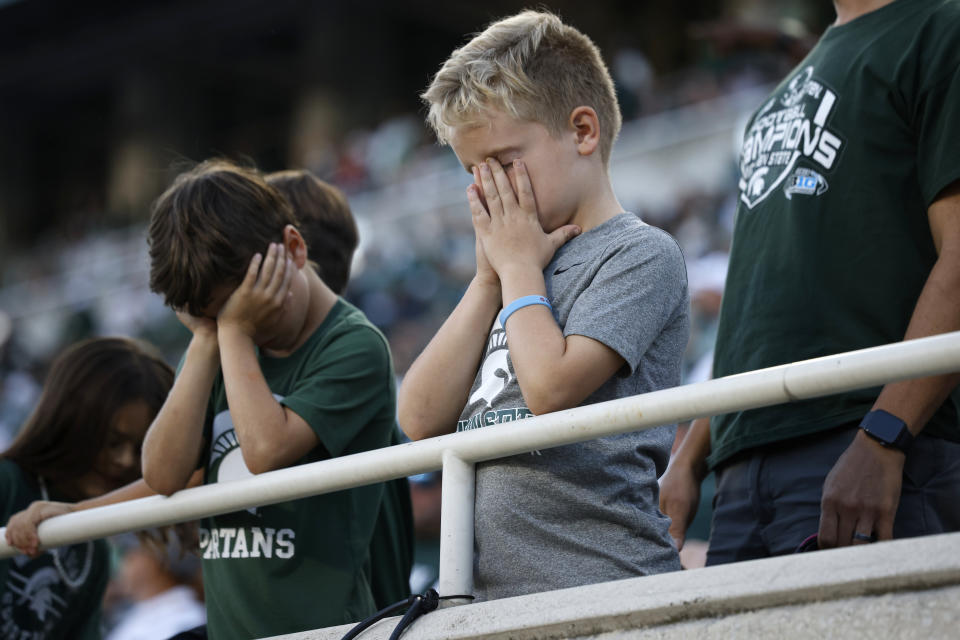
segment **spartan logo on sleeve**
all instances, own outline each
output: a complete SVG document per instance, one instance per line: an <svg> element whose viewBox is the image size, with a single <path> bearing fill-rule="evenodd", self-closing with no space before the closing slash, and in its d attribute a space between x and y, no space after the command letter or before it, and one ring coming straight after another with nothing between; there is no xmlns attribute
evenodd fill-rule
<svg viewBox="0 0 960 640"><path fill-rule="evenodd" d="M505 422L522 419L533 415L525 406L492 410L496 400L501 397L511 384L516 385L516 378L511 366L505 331L500 323L498 315L490 335L484 359L479 372L479 384L468 400L468 408L479 404L478 411L467 420L458 421L457 431L463 431Z"/></svg>
<svg viewBox="0 0 960 640"><path fill-rule="evenodd" d="M740 163L741 178L739 184L741 200L751 209L764 200L783 183L785 197L790 199L795 195L818 195L827 190L827 181L814 170L793 171L798 160L806 157L825 171L829 171L835 164L844 143L839 134L828 129L826 125L837 99L837 95L814 77L814 67L808 66L796 74L781 95L771 98L758 112L746 133L741 152Z"/></svg>

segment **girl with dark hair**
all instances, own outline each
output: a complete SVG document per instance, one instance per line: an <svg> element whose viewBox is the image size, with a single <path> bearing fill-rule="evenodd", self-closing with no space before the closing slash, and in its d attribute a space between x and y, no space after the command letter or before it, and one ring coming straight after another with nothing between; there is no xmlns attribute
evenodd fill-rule
<svg viewBox="0 0 960 640"><path fill-rule="evenodd" d="M0 637L99 639L100 604L108 578L108 548L103 540L53 549L40 554L35 538L35 523L81 506L55 501L87 501L82 506L95 506L94 501L140 478L140 449L143 437L173 384L174 372L163 360L136 342L119 338L98 338L76 344L59 356L52 366L38 404L10 448L0 455L0 522L6 522L13 514L26 508L34 539L26 542L7 530L8 541L29 555L0 560Z"/></svg>

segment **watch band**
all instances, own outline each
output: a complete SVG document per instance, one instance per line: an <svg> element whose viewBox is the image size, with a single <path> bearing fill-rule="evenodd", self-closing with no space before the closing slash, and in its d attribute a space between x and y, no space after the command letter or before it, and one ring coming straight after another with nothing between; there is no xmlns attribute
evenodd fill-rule
<svg viewBox="0 0 960 640"><path fill-rule="evenodd" d="M914 438L903 420L884 410L873 410L866 414L859 426L868 435L884 446L906 452L912 443Z"/></svg>

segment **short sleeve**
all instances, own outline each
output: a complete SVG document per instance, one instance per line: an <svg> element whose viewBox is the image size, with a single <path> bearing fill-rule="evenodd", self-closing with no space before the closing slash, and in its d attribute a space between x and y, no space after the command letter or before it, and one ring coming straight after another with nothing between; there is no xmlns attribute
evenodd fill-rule
<svg viewBox="0 0 960 640"><path fill-rule="evenodd" d="M915 127L917 134L917 158L919 182L925 203L929 206L943 189L960 178L960 111L960 28L954 28L948 42L939 43L939 54L934 59L938 61L929 72L930 82L923 89L916 108Z"/></svg>
<svg viewBox="0 0 960 640"><path fill-rule="evenodd" d="M388 348L382 337L371 328L357 327L333 340L313 361L281 403L292 410L309 424L330 456L336 457L344 453L352 441L374 418L383 407L385 402L390 401L392 373Z"/></svg>
<svg viewBox="0 0 960 640"><path fill-rule="evenodd" d="M650 346L686 301L686 270L681 251L675 241L666 233L651 227L645 227L643 232L628 234L616 240L605 250L600 267L588 286L576 297L564 327L564 336L581 335L600 341L622 356L633 373Z"/></svg>

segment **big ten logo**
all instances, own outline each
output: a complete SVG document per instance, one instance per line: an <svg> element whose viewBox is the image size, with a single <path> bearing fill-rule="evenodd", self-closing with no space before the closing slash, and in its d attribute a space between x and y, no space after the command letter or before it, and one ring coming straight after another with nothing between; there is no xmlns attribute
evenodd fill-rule
<svg viewBox="0 0 960 640"><path fill-rule="evenodd" d="M760 110L747 130L742 146L740 160L741 179L739 184L741 200L751 209L765 199L790 176L798 160L803 157L808 158L825 170L830 170L834 165L844 143L838 133L827 129L827 123L838 99L835 93L813 78L813 67L807 67L791 80L779 99L770 99ZM817 175L817 182L809 181L813 176L793 173L793 180L784 185L788 199L793 193L822 193L827 182Z"/></svg>

